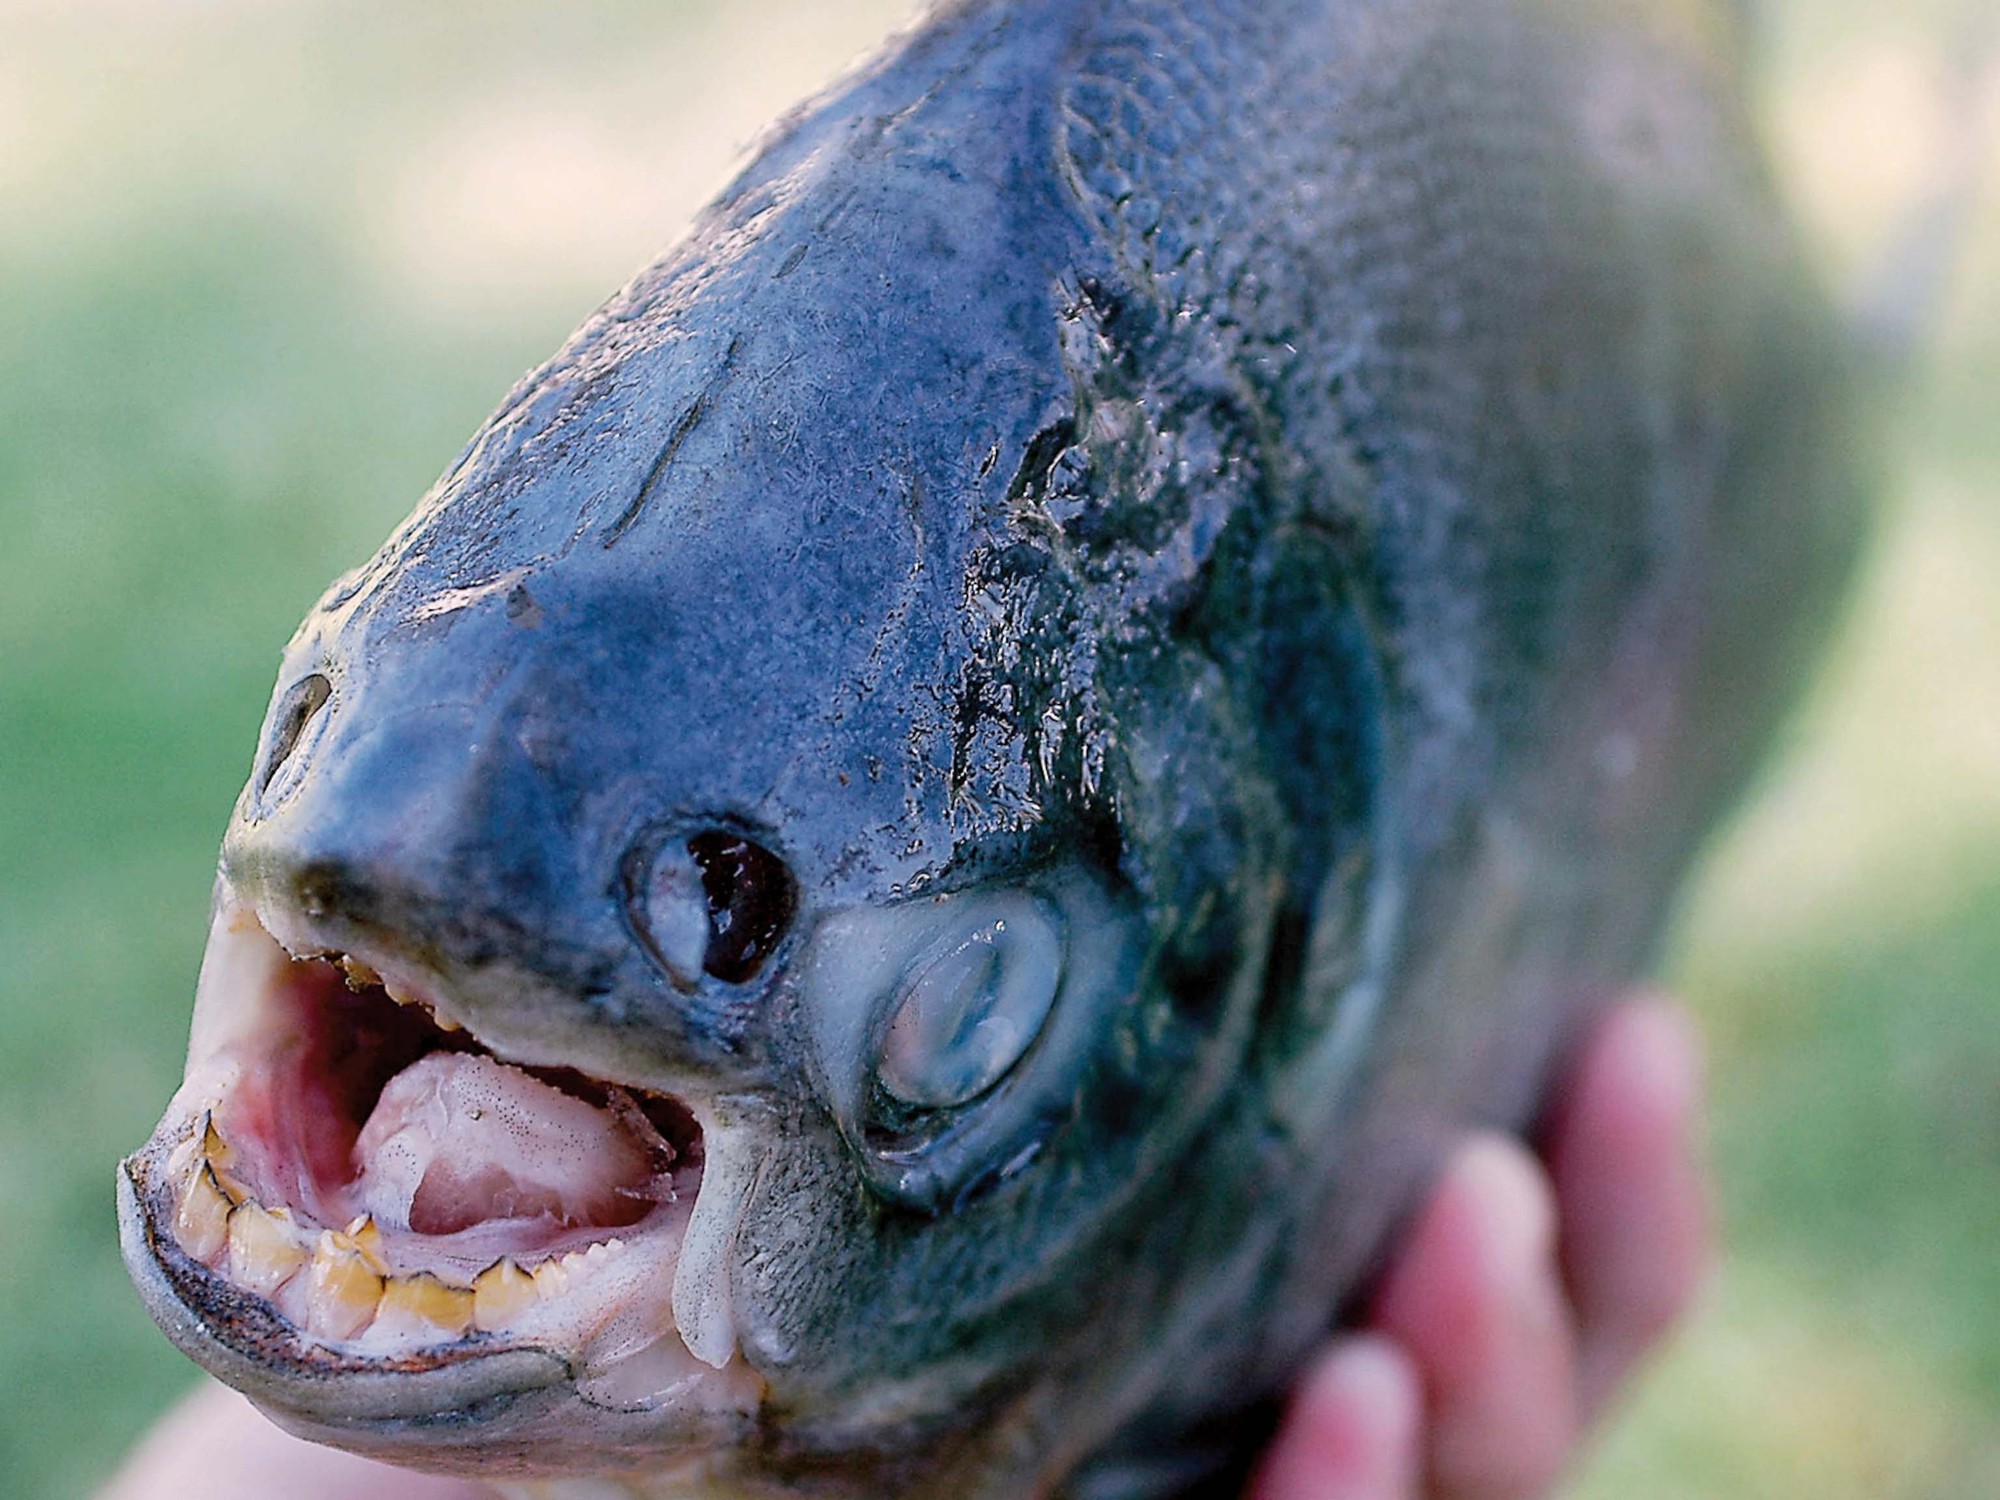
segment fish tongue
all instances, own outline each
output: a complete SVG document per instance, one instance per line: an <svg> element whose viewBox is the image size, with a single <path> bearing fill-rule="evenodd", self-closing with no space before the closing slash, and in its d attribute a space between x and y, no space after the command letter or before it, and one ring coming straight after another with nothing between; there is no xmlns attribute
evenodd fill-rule
<svg viewBox="0 0 2000 1500"><path fill-rule="evenodd" d="M354 1158L359 1173L354 1188L359 1207L391 1227L440 1236L494 1220L550 1220L567 1225L618 1226L635 1221L645 1210L655 1171L649 1150L622 1118L486 1055L433 1052L390 1079L358 1137Z"/></svg>

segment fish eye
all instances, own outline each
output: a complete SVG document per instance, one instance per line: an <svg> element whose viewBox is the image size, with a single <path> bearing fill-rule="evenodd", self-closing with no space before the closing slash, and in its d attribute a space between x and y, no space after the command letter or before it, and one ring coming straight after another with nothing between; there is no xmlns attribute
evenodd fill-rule
<svg viewBox="0 0 2000 1500"><path fill-rule="evenodd" d="M730 984L752 979L787 931L796 906L795 887L783 860L753 841L727 830L712 829L680 841L670 841L657 853L633 902L635 918L648 947L678 986L692 989L703 973Z"/></svg>
<svg viewBox="0 0 2000 1500"><path fill-rule="evenodd" d="M707 904L708 940L703 962L704 971L726 982L741 982L753 976L787 929L796 903L790 874L778 857L750 840L720 830L699 834L688 841L687 850L699 868Z"/></svg>
<svg viewBox="0 0 2000 1500"><path fill-rule="evenodd" d="M1022 884L987 883L878 905L858 905L818 915L797 962L797 1000L814 1078L869 1190L888 1201L934 1213L1014 1178L1036 1159L1043 1142L1076 1113L1079 1083L1102 1038L1105 1019L1126 1009L1139 981L1143 927L1122 888L1108 887L1093 867L1038 869Z"/></svg>
<svg viewBox="0 0 2000 1500"><path fill-rule="evenodd" d="M880 1086L899 1103L919 1108L950 1108L967 1104L988 1092L1015 1066L1041 1032L1059 989L1063 970L1063 939L1053 917L1041 904L1018 892L981 901L911 965L893 1002L876 1071Z"/></svg>

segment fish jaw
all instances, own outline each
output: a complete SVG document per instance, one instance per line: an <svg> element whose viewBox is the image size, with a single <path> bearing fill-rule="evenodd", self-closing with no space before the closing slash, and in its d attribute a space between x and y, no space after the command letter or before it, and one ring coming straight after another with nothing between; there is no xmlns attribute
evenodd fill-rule
<svg viewBox="0 0 2000 1500"><path fill-rule="evenodd" d="M286 919L262 914L221 886L197 999L187 1076L151 1140L120 1166L120 1234L128 1266L152 1316L182 1350L300 1436L442 1472L538 1474L602 1471L645 1457L697 1476L743 1448L765 1397L765 1383L737 1351L725 1276L698 1247L728 1245L729 1189L702 1197L705 1159L722 1126L676 1096L496 1055L392 955L302 946Z"/></svg>

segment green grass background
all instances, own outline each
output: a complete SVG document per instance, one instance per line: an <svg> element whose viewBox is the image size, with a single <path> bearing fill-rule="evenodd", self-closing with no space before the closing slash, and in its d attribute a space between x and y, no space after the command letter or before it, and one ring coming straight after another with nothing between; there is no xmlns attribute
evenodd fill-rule
<svg viewBox="0 0 2000 1500"><path fill-rule="evenodd" d="M139 1310L116 1260L110 1190L113 1161L145 1135L176 1080L216 841L242 775L283 639L331 574L364 558L512 381L679 227L757 126L901 18L902 0L429 5L291 0L0 0L0 1494L82 1496L192 1377ZM1687 907L1671 973L1710 1026L1728 1255L1700 1316L1598 1448L1577 1487L1590 1500L1690 1497L1992 1497L2000 1493L2000 506L2000 209L1989 187L1939 341L1899 417L1879 541L1827 670L1757 795L1713 854ZM1834 275L1865 265L1938 156L1948 7L1795 0L1773 15L1765 90L1780 169Z"/></svg>

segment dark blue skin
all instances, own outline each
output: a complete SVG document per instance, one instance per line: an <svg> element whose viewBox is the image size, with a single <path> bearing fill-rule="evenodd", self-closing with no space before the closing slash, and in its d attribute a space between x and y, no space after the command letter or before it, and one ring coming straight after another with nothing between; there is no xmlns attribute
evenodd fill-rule
<svg viewBox="0 0 2000 1500"><path fill-rule="evenodd" d="M476 1034L499 1052L683 1094L737 1121L748 1173L732 1297L745 1354L772 1387L760 1425L715 1435L736 1483L840 1495L1173 1494L1241 1454L1268 1399L1354 1294L1449 1139L1474 1123L1527 1127L1551 1067L1592 1002L1643 968L1681 869L1751 766L1809 653L1850 553L1857 515L1843 360L1746 144L1721 18L1696 5L1065 3L957 3L778 131L692 233L517 389L414 517L301 627L222 860L234 888L327 947L403 953L446 982ZM932 1117L833 1102L827 1079L871 1059L826 1055L803 958L829 915L982 887L1032 889L1108 925L1114 956L995 1093ZM655 853L707 828L745 835L784 860L798 903L786 938L753 979L676 987L647 943L643 875ZM644 1463L646 1433L550 1434L531 1414L462 1415L471 1387L410 1379L315 1434L423 1465ZM182 1328L187 1347L297 1425L315 1427L327 1386L231 1359ZM296 685L317 674L331 691L307 716Z"/></svg>

